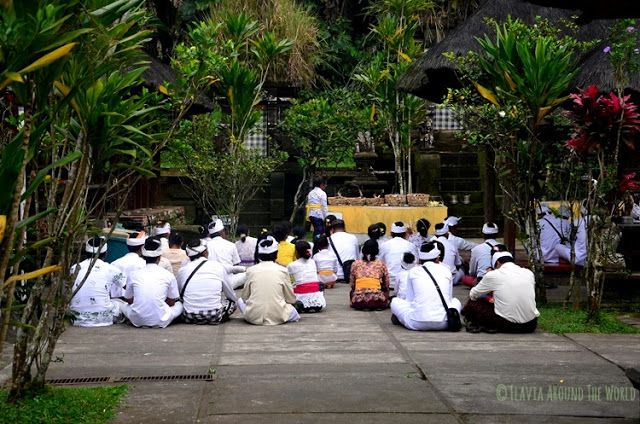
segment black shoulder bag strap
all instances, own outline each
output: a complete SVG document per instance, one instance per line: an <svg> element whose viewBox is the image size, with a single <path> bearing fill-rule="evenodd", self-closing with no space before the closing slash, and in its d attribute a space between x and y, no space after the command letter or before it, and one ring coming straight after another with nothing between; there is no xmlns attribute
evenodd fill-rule
<svg viewBox="0 0 640 424"><path fill-rule="evenodd" d="M561 241L566 239L566 238L550 221L546 218L542 218L547 222L548 222L551 227L556 233L559 237Z"/></svg>
<svg viewBox="0 0 640 424"><path fill-rule="evenodd" d="M345 267L344 266L343 263L331 238L332 237L328 237L329 241L336 256L341 268Z"/></svg>
<svg viewBox="0 0 640 424"><path fill-rule="evenodd" d="M489 243L490 242L485 242L485 244L489 246L491 250L495 247L495 246Z"/></svg>
<svg viewBox="0 0 640 424"><path fill-rule="evenodd" d="M195 274L199 269L201 267L207 262L207 259L205 259L194 269L185 282L185 283L180 293L180 298L182 301L187 286L190 281Z"/></svg>
<svg viewBox="0 0 640 424"><path fill-rule="evenodd" d="M449 308L445 300L440 288L435 279L428 269L423 264L422 268L425 270L432 280L437 290L443 305L445 309L447 312Z"/></svg>

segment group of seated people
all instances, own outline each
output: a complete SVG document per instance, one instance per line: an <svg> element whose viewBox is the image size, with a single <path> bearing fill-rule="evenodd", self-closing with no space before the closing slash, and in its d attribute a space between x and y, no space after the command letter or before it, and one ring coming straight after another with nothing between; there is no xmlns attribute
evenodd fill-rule
<svg viewBox="0 0 640 424"><path fill-rule="evenodd" d="M165 327L179 317L186 323L217 324L227 321L237 307L247 322L258 325L272 325L298 321L302 312L320 312L327 306L324 291L339 283L349 284L350 307L360 310L381 310L391 308L393 322L412 330L441 330L447 328L446 306L462 312L466 319L468 331L534 331L538 313L535 307L534 278L531 272L516 265L511 255L495 239L497 225L488 222L483 228L486 242L477 246L453 234L460 218L451 217L435 226L435 236L429 235L430 223L424 218L417 221L415 233L401 221L391 224L391 237L386 237L386 227L383 223L371 224L368 238L361 247L356 236L347 232L344 221L328 216L324 232L312 242L305 240L306 230L291 229L284 223L269 231L264 230L257 238L251 237L246 226L239 226L235 243L226 239L224 226L219 219L208 225L206 237L184 243L180 236L167 225L156 227L154 236L147 238L143 232L131 234L127 242L129 253L109 264L104 261L107 245L104 237L92 237L85 244L86 258L71 270L77 274L70 308L74 326L102 326L125 320L137 327ZM471 250L470 272L475 270L469 303L464 307L453 296L453 285L465 278L459 250Z"/></svg>

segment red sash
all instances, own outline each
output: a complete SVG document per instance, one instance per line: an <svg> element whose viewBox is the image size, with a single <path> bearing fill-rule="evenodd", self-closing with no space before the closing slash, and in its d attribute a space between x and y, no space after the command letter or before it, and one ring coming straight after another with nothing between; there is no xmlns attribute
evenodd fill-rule
<svg viewBox="0 0 640 424"><path fill-rule="evenodd" d="M303 283L296 285L293 289L294 293L297 294L305 294L319 292L320 290L320 283L318 282L305 282L307 283Z"/></svg>

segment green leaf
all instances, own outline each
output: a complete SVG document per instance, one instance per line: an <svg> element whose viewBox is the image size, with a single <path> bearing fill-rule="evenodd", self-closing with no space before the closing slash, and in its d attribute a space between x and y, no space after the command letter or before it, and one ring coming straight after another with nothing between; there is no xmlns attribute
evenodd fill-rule
<svg viewBox="0 0 640 424"><path fill-rule="evenodd" d="M58 209L56 208L49 208L48 210L42 211L35 215L31 216L28 218L24 220L19 221L16 225L16 231L20 229L25 226L28 226L37 221L49 215L58 211Z"/></svg>
<svg viewBox="0 0 640 424"><path fill-rule="evenodd" d="M77 160L82 157L82 153L78 151L75 151L68 154L63 158L48 166L39 171L35 178L28 188L23 194L21 198L23 200L27 199L38 187L49 173L52 169L68 165L68 164Z"/></svg>

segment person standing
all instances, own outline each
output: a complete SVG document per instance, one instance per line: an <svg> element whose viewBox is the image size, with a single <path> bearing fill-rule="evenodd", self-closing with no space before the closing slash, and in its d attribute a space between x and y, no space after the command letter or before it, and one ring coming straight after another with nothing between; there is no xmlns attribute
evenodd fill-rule
<svg viewBox="0 0 640 424"><path fill-rule="evenodd" d="M390 278L390 288L395 289L397 277L402 270L401 265L402 259L405 252L411 252L416 257L418 257L418 251L413 243L409 242L406 238L407 228L403 222L399 221L392 224L391 232L392 238L388 241L380 245L380 251L379 258L386 266L388 270Z"/></svg>
<svg viewBox="0 0 640 424"><path fill-rule="evenodd" d="M111 325L121 316L121 306L123 302L110 298L110 292L115 287L121 288L125 285L126 279L124 273L114 266L103 261L107 251L106 239L102 237L93 237L85 242L85 259L71 268L71 274L77 273L73 288L75 293L70 302L70 311L72 318L72 325L84 327L98 327ZM90 265L93 260L93 266Z"/></svg>
<svg viewBox="0 0 640 424"><path fill-rule="evenodd" d="M448 267L439 262L441 253L436 242L426 242L421 248L419 255L421 266L416 266L409 271L407 297L403 298L396 297L391 301L392 320L393 324L401 324L407 329L419 331L444 330L448 328L447 312L438 293L437 284L448 307L461 311L461 304L459 300L452 297L452 276Z"/></svg>
<svg viewBox="0 0 640 424"><path fill-rule="evenodd" d="M260 262L247 270L247 279L240 298L238 298L238 306L247 322L256 325L277 325L289 322L297 322L300 317L298 311L292 304L297 304L301 307L291 287L291 281L287 269L275 263L278 247L276 240L272 236L268 236L258 243L258 252Z"/></svg>
<svg viewBox="0 0 640 424"><path fill-rule="evenodd" d="M172 273L162 268L158 264L163 250L161 241L156 237L151 237L146 240L141 252L142 256L146 263L144 268L132 272L128 279L125 295L128 304L122 307L123 313L135 327L146 327L165 328L183 312L183 306L179 300L179 293L176 278Z"/></svg>
<svg viewBox="0 0 640 424"><path fill-rule="evenodd" d="M327 196L325 191L327 186L327 182L325 178L321 177L316 177L313 182L313 188L309 193L307 197L307 206L309 215L308 218L313 227L313 241L315 242L325 231L325 218L328 213L328 209Z"/></svg>
<svg viewBox="0 0 640 424"><path fill-rule="evenodd" d="M215 325L225 322L234 311L237 300L235 293L229 282L229 276L223 265L215 261L207 261L208 253L206 244L197 239L189 242L185 248L190 261L179 270L177 280L184 308L182 316L186 323Z"/></svg>

